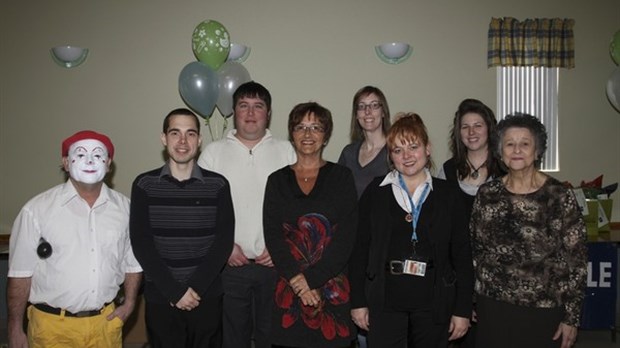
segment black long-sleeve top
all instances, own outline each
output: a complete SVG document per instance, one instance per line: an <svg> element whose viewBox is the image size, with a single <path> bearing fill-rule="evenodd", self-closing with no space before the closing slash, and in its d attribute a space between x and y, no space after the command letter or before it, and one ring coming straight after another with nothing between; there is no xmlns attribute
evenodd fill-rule
<svg viewBox="0 0 620 348"><path fill-rule="evenodd" d="M349 282L347 268L349 257L354 244L357 220L357 200L353 176L348 168L328 162L319 171L315 186L308 195L303 193L297 183L294 171L288 166L271 174L267 182L263 212L265 241L279 276L276 287L271 338L273 344L300 347L346 347L353 338L354 328L350 316ZM310 288L318 290L322 301L318 308L304 306L288 285L288 280L302 272Z"/></svg>
<svg viewBox="0 0 620 348"><path fill-rule="evenodd" d="M458 188L444 180L433 178L433 188L422 207L420 219L417 226L421 234L427 234L433 249L433 261L435 272L432 304L434 321L438 323L448 321L451 315L469 318L472 308L473 280L473 268L468 227L461 195ZM390 209L394 196L390 185L380 186L384 178L376 178L366 189L360 200L358 231L355 249L352 254L350 263L351 295L352 308L369 307L370 310L382 310L386 303L386 265L389 260L388 253L394 223Z"/></svg>
<svg viewBox="0 0 620 348"><path fill-rule="evenodd" d="M139 175L135 180L132 187L130 221L130 235L134 254L144 270L145 280L145 300L160 303L177 303L190 287L202 297L216 296L222 293L220 274L232 250L234 234L234 215L229 183L224 177L216 173L202 169L195 164L190 180L179 181L172 176L169 167L165 166Z"/></svg>

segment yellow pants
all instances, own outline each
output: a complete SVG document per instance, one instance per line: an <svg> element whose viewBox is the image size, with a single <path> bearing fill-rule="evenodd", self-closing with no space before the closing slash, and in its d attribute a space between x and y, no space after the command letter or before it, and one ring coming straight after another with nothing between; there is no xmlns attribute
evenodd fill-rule
<svg viewBox="0 0 620 348"><path fill-rule="evenodd" d="M105 318L116 309L113 303L103 309L101 314L96 316L79 318L60 315L50 314L39 310L32 306L28 306L27 315L29 320L28 329L28 340L30 348L65 348L69 347L88 348L122 348L122 330L123 324L122 320L116 317L109 321Z"/></svg>

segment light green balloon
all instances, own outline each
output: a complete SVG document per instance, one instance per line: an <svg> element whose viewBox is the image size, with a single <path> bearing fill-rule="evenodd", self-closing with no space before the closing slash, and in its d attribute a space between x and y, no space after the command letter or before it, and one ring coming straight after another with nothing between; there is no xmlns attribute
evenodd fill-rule
<svg viewBox="0 0 620 348"><path fill-rule="evenodd" d="M225 62L230 50L230 41L229 34L225 27L219 22L212 20L205 20L198 25L194 30L192 36L192 48L196 57L200 62L204 63L214 70L216 70Z"/></svg>
<svg viewBox="0 0 620 348"><path fill-rule="evenodd" d="M620 65L620 31L617 31L614 36L611 43L610 44L610 53L613 60L616 64L616 65Z"/></svg>

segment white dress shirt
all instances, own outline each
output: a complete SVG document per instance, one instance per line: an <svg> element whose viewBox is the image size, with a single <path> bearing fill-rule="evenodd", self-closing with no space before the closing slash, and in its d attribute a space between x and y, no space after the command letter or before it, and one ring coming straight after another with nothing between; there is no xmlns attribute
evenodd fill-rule
<svg viewBox="0 0 620 348"><path fill-rule="evenodd" d="M419 185L414 192L410 201L408 192L400 186L399 175L400 175L398 171L394 169L387 174L379 186L391 185L394 197L401 208L406 212L410 213L415 209L411 206L411 200L416 205L424 203L428 195L422 197L425 185ZM433 189L431 173L426 167L424 171L426 175L425 184L429 186L430 192Z"/></svg>
<svg viewBox="0 0 620 348"><path fill-rule="evenodd" d="M104 304L113 300L125 278L125 273L137 273L142 271L132 252L129 236L129 198L103 184L100 194L92 208L78 194L70 180L34 197L22 208L13 225L10 240L8 277L21 278L31 277L32 283L29 298L30 303L46 303L51 306L65 309L74 312L101 308ZM52 255L44 260L38 256L36 251L42 237L52 246Z"/></svg>

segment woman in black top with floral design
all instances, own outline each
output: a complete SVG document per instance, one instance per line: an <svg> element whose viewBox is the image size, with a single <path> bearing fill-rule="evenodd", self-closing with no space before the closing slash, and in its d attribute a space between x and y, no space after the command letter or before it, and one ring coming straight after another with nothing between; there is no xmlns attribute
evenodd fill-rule
<svg viewBox="0 0 620 348"><path fill-rule="evenodd" d="M353 177L349 169L323 159L322 153L329 140L333 126L331 112L317 103L310 102L296 105L289 115L289 137L297 154L297 162L273 172L268 178L263 209L263 224L266 244L279 277L274 294L272 331L269 338L275 347L319 347L324 348L349 347L354 337L354 328L350 315L350 287L347 266L354 243L357 223L357 197Z"/></svg>

